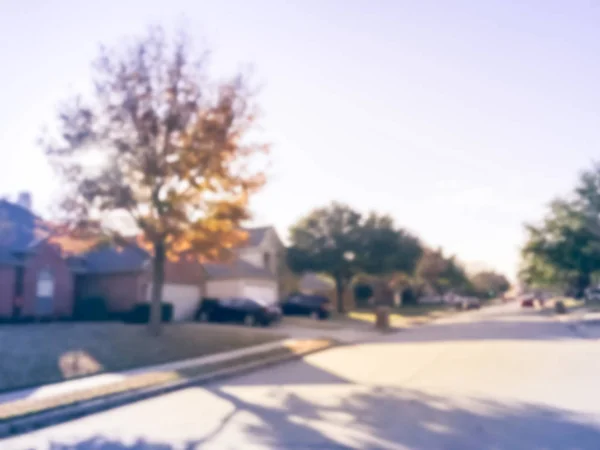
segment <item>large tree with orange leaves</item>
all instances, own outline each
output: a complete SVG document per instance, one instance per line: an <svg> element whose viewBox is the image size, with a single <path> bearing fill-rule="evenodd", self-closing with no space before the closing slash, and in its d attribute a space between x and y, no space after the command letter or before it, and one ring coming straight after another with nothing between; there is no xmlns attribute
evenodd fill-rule
<svg viewBox="0 0 600 450"><path fill-rule="evenodd" d="M143 37L116 49L102 49L93 67L93 96L86 102L79 96L67 101L59 111L59 136L42 139L47 155L62 177L65 192L63 206L66 219L75 224L100 222L112 233L122 231L123 219L130 221L153 256L153 284L151 300L151 330L157 334L160 330L160 307L166 259L185 256L219 258L244 237L239 224L249 217L248 198L265 183L260 156L268 150L267 144L249 138L256 126L256 105L246 77L239 74L229 80L215 82L207 75L206 58L193 59L189 38L182 33L170 41L160 28L153 28Z"/></svg>

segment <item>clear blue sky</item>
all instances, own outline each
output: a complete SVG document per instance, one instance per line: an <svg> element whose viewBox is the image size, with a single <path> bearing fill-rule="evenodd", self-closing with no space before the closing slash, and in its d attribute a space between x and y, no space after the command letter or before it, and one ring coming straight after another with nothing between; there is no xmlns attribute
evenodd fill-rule
<svg viewBox="0 0 600 450"><path fill-rule="evenodd" d="M57 101L88 86L90 64L100 43L115 44L121 38L143 32L148 24L161 24L170 29L181 24L211 45L215 72L232 70L244 63L252 63L265 86L260 99L265 113L263 125L274 144L271 183L254 203L257 223L274 223L285 236L288 226L309 209L336 199L364 210L373 209L392 214L400 224L416 232L431 245L440 245L467 262L480 262L514 275L524 234L522 223L539 218L550 198L570 190L580 170L590 164L600 151L600 62L600 8L591 1L448 1L354 0L124 1L106 0L99 2L29 0L19 4L9 1L0 2L0 147L4 161L0 167L0 192L32 191L37 210L48 210L57 184L35 141L43 125L52 123Z"/></svg>

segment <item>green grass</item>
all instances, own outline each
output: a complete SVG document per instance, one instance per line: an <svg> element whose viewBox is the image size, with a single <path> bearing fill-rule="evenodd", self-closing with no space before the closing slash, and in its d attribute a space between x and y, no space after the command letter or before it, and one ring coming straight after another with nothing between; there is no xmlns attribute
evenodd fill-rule
<svg viewBox="0 0 600 450"><path fill-rule="evenodd" d="M150 336L146 326L109 322L105 323L59 323L0 326L0 391L36 386L104 372L120 371L212 354L281 339L280 335L258 329L190 323L180 324L166 324L160 336L156 337Z"/></svg>
<svg viewBox="0 0 600 450"><path fill-rule="evenodd" d="M454 310L451 305L443 304L422 304L418 305L408 305L400 307L391 308L390 323L391 327L403 327L426 322L434 318L440 317L448 314ZM375 324L376 317L373 309L357 309L346 314L348 319Z"/></svg>

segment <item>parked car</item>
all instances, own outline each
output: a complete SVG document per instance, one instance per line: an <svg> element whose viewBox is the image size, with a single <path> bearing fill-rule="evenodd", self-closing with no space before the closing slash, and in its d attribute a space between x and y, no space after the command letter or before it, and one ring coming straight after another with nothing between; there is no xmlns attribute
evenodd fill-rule
<svg viewBox="0 0 600 450"><path fill-rule="evenodd" d="M585 301L588 302L600 302L600 289L598 288L587 288L585 292Z"/></svg>
<svg viewBox="0 0 600 450"><path fill-rule="evenodd" d="M474 298L466 297L468 298L462 297L458 297L453 303L456 309L461 310L468 310L479 309L481 306L479 299L472 297Z"/></svg>
<svg viewBox="0 0 600 450"><path fill-rule="evenodd" d="M322 320L326 319L330 316L331 308L331 302L327 297L318 295L292 294L282 302L282 311L284 315L303 315L308 316L317 320Z"/></svg>
<svg viewBox="0 0 600 450"><path fill-rule="evenodd" d="M465 300L463 304L463 308L467 310L480 309L481 305L481 303L479 299L475 298L469 298Z"/></svg>
<svg viewBox="0 0 600 450"><path fill-rule="evenodd" d="M526 308L531 308L535 306L535 297L530 295L526 296L523 296L521 299L521 307Z"/></svg>
<svg viewBox="0 0 600 450"><path fill-rule="evenodd" d="M263 302L255 299L237 297L220 299L208 298L203 299L196 315L196 320L208 322L233 322L242 323L248 326L253 326L258 325L267 326L280 319L281 315L281 309L276 305Z"/></svg>

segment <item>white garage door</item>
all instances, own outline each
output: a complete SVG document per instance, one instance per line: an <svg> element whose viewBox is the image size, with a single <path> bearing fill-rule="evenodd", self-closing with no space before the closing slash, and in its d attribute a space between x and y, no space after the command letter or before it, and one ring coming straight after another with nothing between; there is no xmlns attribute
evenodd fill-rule
<svg viewBox="0 0 600 450"><path fill-rule="evenodd" d="M165 283L163 287L163 302L167 302L173 304L173 320L175 321L192 320L198 307L201 295L199 287L194 285L175 284ZM151 289L149 289L149 293L151 293Z"/></svg>
<svg viewBox="0 0 600 450"><path fill-rule="evenodd" d="M262 301L269 303L277 303L277 287L275 283L271 284L262 284L254 283L246 281L243 286L243 296Z"/></svg>

